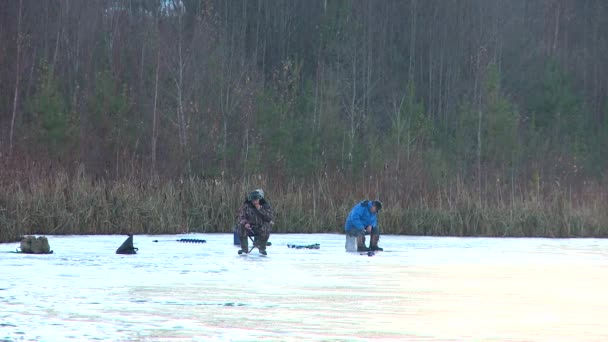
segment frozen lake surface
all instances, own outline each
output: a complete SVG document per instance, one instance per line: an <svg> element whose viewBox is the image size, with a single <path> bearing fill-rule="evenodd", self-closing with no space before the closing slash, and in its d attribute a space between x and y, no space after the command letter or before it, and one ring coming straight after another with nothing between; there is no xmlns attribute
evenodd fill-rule
<svg viewBox="0 0 608 342"><path fill-rule="evenodd" d="M293 340L366 341L370 340L439 341L608 341L608 240L588 239L508 239L383 236L379 243L386 250L370 257L344 251L344 235L330 234L273 234L267 257L260 256L256 251L247 256L238 256L230 234L192 234L168 236L135 235L134 242L139 251L137 255L116 255L115 251L127 236L48 236L54 255L30 255L11 253L19 244L0 244L0 341L196 341ZM285 245L320 243L320 250L292 249ZM207 239L207 244L186 244L174 241L180 238Z"/></svg>

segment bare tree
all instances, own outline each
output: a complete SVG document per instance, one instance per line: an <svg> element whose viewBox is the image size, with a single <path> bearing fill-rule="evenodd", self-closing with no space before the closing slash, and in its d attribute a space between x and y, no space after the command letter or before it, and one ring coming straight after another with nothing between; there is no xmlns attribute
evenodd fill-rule
<svg viewBox="0 0 608 342"><path fill-rule="evenodd" d="M22 16L23 0L19 0L18 18L17 37L16 42L17 46L16 53L16 66L15 70L16 78L14 91L13 104L11 123L9 137L9 155L12 156L15 121L17 114L17 109L19 97L19 91L21 74L20 67L21 54L22 44L23 39L21 29Z"/></svg>
<svg viewBox="0 0 608 342"><path fill-rule="evenodd" d="M187 147L187 125L184 110L184 73L186 66L186 60L184 55L183 42L184 29L183 20L183 10L180 6L177 1L174 1L174 6L178 8L177 20L178 18L177 41L177 55L178 60L176 65L177 71L174 80L177 99L177 113L179 132L179 140L182 151L185 151Z"/></svg>
<svg viewBox="0 0 608 342"><path fill-rule="evenodd" d="M159 45L157 52L156 64L154 94L153 114L152 131L151 147L152 163L152 174L156 173L157 144L158 135L157 128L158 124L157 113L159 77L160 61L160 47Z"/></svg>
<svg viewBox="0 0 608 342"><path fill-rule="evenodd" d="M399 101L394 95L393 99L393 111L391 119L392 123L393 133L395 138L396 156L396 168L397 172L400 168L401 154L403 147L403 140L402 136L405 130L409 120L406 119L403 106L405 101L406 95L404 94Z"/></svg>

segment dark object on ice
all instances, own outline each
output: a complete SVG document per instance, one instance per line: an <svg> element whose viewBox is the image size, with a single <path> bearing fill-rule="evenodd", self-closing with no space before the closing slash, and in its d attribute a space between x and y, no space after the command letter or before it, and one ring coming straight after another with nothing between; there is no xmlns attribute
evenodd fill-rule
<svg viewBox="0 0 608 342"><path fill-rule="evenodd" d="M206 243L206 240L202 239L196 239L182 238L184 239L179 239L175 241L181 242L188 243Z"/></svg>
<svg viewBox="0 0 608 342"><path fill-rule="evenodd" d="M318 244L304 245L294 245L290 244L286 245L290 248L301 249L320 249L320 244L316 243Z"/></svg>
<svg viewBox="0 0 608 342"><path fill-rule="evenodd" d="M133 235L129 234L128 236L129 236L118 249L117 248L116 254L136 254L138 250L138 248L133 247Z"/></svg>
<svg viewBox="0 0 608 342"><path fill-rule="evenodd" d="M360 253L360 255L366 255L370 257L375 255L376 254L372 251L369 251L365 253Z"/></svg>
<svg viewBox="0 0 608 342"><path fill-rule="evenodd" d="M153 240L153 242L173 241L181 242L186 243L206 243L206 240L200 239L195 239L185 238L181 238L183 239L171 240Z"/></svg>
<svg viewBox="0 0 608 342"><path fill-rule="evenodd" d="M26 236L22 238L20 245L20 249L22 253L35 254L50 254L54 252L50 250L50 246L48 240L45 236L41 236L36 238L35 236Z"/></svg>

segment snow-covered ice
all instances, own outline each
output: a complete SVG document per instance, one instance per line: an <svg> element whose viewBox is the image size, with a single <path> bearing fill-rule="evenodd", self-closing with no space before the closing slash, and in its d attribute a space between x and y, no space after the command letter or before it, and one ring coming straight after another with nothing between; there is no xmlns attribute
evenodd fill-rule
<svg viewBox="0 0 608 342"><path fill-rule="evenodd" d="M608 283L608 239L513 239L383 236L379 244L386 249L372 257L344 251L344 235L332 234L272 234L267 258L255 252L246 256L238 256L230 234L191 234L166 236L135 235L134 244L139 250L137 255L115 255L116 250L127 236L48 236L54 255L32 255L9 253L18 247L17 243L0 244L0 341L189 341L298 340L363 341L373 340L436 341L501 341L506 340L553 341L608 340L605 318L608 314L608 297L604 293ZM307 244L320 243L320 250L287 248L287 244ZM174 241L181 238L207 239L206 244L187 244Z"/></svg>

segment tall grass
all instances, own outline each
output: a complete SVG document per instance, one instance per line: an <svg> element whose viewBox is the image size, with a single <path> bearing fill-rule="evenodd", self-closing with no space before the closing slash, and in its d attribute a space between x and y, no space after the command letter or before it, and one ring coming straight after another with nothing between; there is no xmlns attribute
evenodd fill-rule
<svg viewBox="0 0 608 342"><path fill-rule="evenodd" d="M81 173L71 176L63 172L57 172L51 176L31 177L17 181L0 183L0 242L15 241L26 234L160 234L230 232L235 222L236 211L248 190L263 187L276 212L274 233L301 233L342 232L343 222L351 207L360 199L379 196L386 205L379 218L382 234L481 236L608 237L608 196L595 185L579 191L577 197L560 189L549 189L542 194L536 192L513 194L506 200L479 201L478 196L464 185L459 183L423 193L404 195L404 190L383 186L376 181L354 185L341 178L330 179L323 177L307 183L301 183L294 180L281 184L275 184L262 177L253 177L237 180L188 178L173 180L147 179L125 179L117 181L93 181Z"/></svg>

